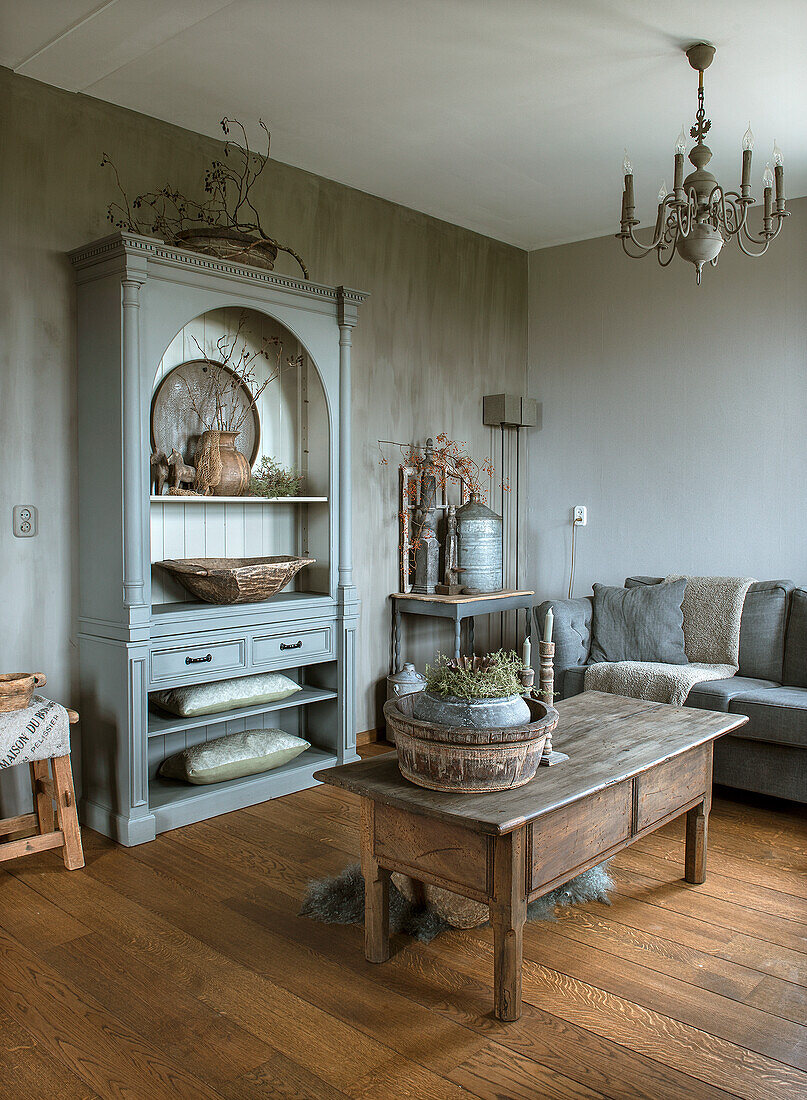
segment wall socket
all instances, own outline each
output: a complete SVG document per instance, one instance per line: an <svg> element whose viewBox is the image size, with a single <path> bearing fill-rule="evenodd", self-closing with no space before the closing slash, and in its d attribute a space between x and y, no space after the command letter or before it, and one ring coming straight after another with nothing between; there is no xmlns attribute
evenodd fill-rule
<svg viewBox="0 0 807 1100"><path fill-rule="evenodd" d="M18 505L13 507L13 532L14 536L22 538L36 536L38 532L38 513L36 507L31 505Z"/></svg>
<svg viewBox="0 0 807 1100"><path fill-rule="evenodd" d="M583 526L587 525L587 510L586 506L575 506L573 513L573 521L574 525Z"/></svg>

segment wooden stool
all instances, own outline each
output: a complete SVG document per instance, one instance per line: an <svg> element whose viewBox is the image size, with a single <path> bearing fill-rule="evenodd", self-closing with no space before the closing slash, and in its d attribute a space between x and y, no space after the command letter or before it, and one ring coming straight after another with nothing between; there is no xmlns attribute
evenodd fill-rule
<svg viewBox="0 0 807 1100"><path fill-rule="evenodd" d="M84 867L83 851L77 815L70 754L51 759L53 778L49 775L48 760L35 761L29 765L34 799L34 812L0 820L0 837L35 828L38 832L32 836L0 843L0 863L36 852L54 848L63 848L64 862L68 870ZM70 725L76 724L79 719L78 713L68 708L67 712ZM56 805L56 812L54 817L54 801Z"/></svg>

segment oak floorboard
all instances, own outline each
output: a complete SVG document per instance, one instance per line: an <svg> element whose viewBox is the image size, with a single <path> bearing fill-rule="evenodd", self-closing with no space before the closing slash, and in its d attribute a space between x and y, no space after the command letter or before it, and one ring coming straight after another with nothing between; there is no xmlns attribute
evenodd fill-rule
<svg viewBox="0 0 807 1100"><path fill-rule="evenodd" d="M538 929L533 927L525 938L524 951L526 958L543 967L554 968L558 959L563 959L563 971L568 976L698 1029L803 1070L807 1070L807 1026L778 1017L772 1019L769 1014L728 996L714 993L689 981L672 978L665 972L650 970L627 960L558 935L549 927Z"/></svg>
<svg viewBox="0 0 807 1100"><path fill-rule="evenodd" d="M622 924L637 933L663 937L674 941L677 946L705 951L718 958L741 964L762 974L769 974L803 987L807 985L807 954L779 946L754 936L724 928L700 918L630 896L624 893L618 893L618 902L611 906L595 902L580 910L592 918L601 917L613 924ZM612 872L619 880L622 874L612 868Z"/></svg>
<svg viewBox="0 0 807 1100"><path fill-rule="evenodd" d="M733 892L720 884L716 886L708 873L704 884L698 886L695 892L683 888L683 878L671 878L667 865L662 861L625 849L613 862L617 893L615 901L622 895L641 899L663 908L698 917L706 922L752 936L803 953L807 953L807 925L775 913L747 907L740 902L744 897L742 886L735 885ZM716 895L715 890L720 890L721 896Z"/></svg>
<svg viewBox="0 0 807 1100"><path fill-rule="evenodd" d="M807 1073L674 1018L529 959L525 959L523 971L523 998L530 1003L598 1033L745 1100L792 1100L807 1089ZM452 964L464 970L469 952L469 944L454 942L449 953ZM476 957L486 957L492 965L493 945L478 939L475 945Z"/></svg>
<svg viewBox="0 0 807 1100"><path fill-rule="evenodd" d="M764 978L759 971L701 950L606 919L579 907L564 914L552 927L552 933L609 953L617 957L740 1002L757 1005L756 993L762 983L767 982L765 1012L799 1023L807 1018L804 990L791 982L771 976Z"/></svg>
<svg viewBox="0 0 807 1100"><path fill-rule="evenodd" d="M31 1031L17 1023L8 1013L0 1010L0 1088L4 1097L31 1100L99 1100L99 1094L93 1090L67 1066L65 1062L54 1057Z"/></svg>
<svg viewBox="0 0 807 1100"><path fill-rule="evenodd" d="M714 799L709 872L703 887L683 884L683 823L675 822L618 855L611 865L617 885L612 906L591 903L525 932L524 1011L520 1020L505 1025L491 1015L491 930L445 933L428 945L394 936L391 961L378 967L364 961L362 927L326 925L297 917L306 884L358 860L359 801L348 792L319 787L166 834L150 844L126 850L85 828L86 869L67 873L57 852L40 853L0 868L0 1085L1 1100L79 1100L195 1098L306 1100L544 1100L795 1100L807 1095L807 1074L787 1063L799 1060L807 961L802 890L791 888L807 838L803 813Z"/></svg>
<svg viewBox="0 0 807 1100"><path fill-rule="evenodd" d="M52 1055L64 1060L72 1071L103 1096L124 1100L140 1100L145 1093L156 1100L215 1100L215 1093L206 1084L164 1058L160 1050L145 1043L138 1034L122 1024L116 1015L105 1010L92 996L79 992L68 984L39 957L35 957L4 931L0 931L0 980L4 1008L15 1021L34 1033Z"/></svg>
<svg viewBox="0 0 807 1100"><path fill-rule="evenodd" d="M791 866L783 867L772 859L765 859L765 849L761 848L757 860L750 859L743 853L732 853L725 851L730 844L729 840L719 841L709 844L709 875L760 888L765 892L772 891L794 899L803 913L807 906L807 857L794 858ZM645 853L671 863L678 862L678 854L667 838L651 834L639 839L633 846L633 852ZM755 892L747 891L748 897L760 896ZM764 905L766 911L770 906Z"/></svg>

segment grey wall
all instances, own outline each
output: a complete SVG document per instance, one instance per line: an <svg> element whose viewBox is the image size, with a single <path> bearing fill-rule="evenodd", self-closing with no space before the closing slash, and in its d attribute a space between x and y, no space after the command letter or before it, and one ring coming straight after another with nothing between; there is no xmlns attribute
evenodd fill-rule
<svg viewBox="0 0 807 1100"><path fill-rule="evenodd" d="M531 446L534 484L528 516L530 573L542 597L564 596L568 585L571 510L576 503L589 506L589 526L578 530L577 594L590 593L592 581L621 584L628 573L748 574L759 579L789 577L807 584L807 448L804 441L807 406L807 199L791 202L792 215L765 257L753 260L727 245L716 269L707 268L697 289L692 267L677 258L664 270L650 257L638 262L623 257L617 240L606 238L531 253L529 265L529 391L543 401L544 429Z"/></svg>
<svg viewBox="0 0 807 1100"><path fill-rule="evenodd" d="M0 193L4 197L0 229L0 409L2 414L0 504L0 669L45 670L53 696L66 702L77 699L76 600L76 376L73 280L64 252L110 231L104 212L115 192L110 170L99 167L103 150L114 159L131 195L170 180L186 190L198 190L204 163L221 149L212 140L88 98L65 93L0 69ZM282 164L270 162L262 178L260 199L266 226L303 255L315 281L348 285L372 292L354 336L354 558L362 605L357 682L359 731L377 726L379 680L386 676L389 650L388 593L397 589L397 473L395 460L380 468L376 439L420 440L443 430L466 441L477 454L487 454L493 436L481 424L482 394L523 388L526 353L526 253ZM422 661L450 643L448 633L422 622L408 634L406 653ZM33 503L40 509L40 536L31 540L15 540L10 532L13 503ZM99 455L99 462L117 461L117 456ZM296 272L287 260L277 270Z"/></svg>

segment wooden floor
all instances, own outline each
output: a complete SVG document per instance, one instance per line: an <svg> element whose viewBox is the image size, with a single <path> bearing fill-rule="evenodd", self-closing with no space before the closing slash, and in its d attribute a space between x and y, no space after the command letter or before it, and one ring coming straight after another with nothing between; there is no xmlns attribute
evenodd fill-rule
<svg viewBox="0 0 807 1100"><path fill-rule="evenodd" d="M351 795L322 787L166 834L151 844L126 850L84 829L87 867L67 873L51 851L0 869L0 1096L5 1100L127 1097L131 1100L280 1097L311 1100L383 1098L521 1100L556 1098L634 1100L726 1100L796 1100L807 1097L807 821L792 810L717 800L713 808L708 880L702 887L682 882L683 819L624 851L612 864L618 890L611 907L591 903L554 922L526 926L523 1018L513 1025L491 1018L491 930L446 933L427 946L398 939L390 963L374 967L363 960L361 928L322 925L296 916L307 880L339 871L358 856L358 806Z"/></svg>

